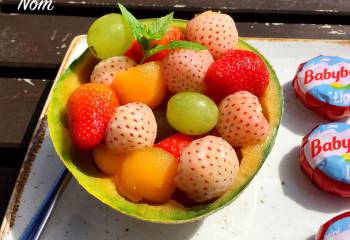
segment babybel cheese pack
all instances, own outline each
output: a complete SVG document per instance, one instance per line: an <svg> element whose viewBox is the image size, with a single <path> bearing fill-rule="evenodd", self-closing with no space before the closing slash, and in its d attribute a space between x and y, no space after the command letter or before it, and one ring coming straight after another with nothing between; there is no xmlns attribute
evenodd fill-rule
<svg viewBox="0 0 350 240"><path fill-rule="evenodd" d="M297 95L306 106L321 115L329 119L335 120L350 116L350 60L344 58L333 56L318 56L300 65L293 81L293 86Z"/></svg>
<svg viewBox="0 0 350 240"><path fill-rule="evenodd" d="M350 124L338 122L334 122L318 126L303 138L303 141L300 150L300 164L303 171L311 180L316 186L325 191L337 194L344 197L350 197Z"/></svg>
<svg viewBox="0 0 350 240"><path fill-rule="evenodd" d="M316 236L316 240L349 240L350 238L350 212L346 212L344 213L339 215L333 218L321 226Z"/></svg>

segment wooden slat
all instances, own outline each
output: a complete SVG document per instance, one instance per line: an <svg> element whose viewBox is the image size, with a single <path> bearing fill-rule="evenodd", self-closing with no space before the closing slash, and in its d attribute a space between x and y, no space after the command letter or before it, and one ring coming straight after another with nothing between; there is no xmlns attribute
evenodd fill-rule
<svg viewBox="0 0 350 240"><path fill-rule="evenodd" d="M69 44L74 36L85 33L93 18L68 17L64 16L27 15L18 15L0 14L0 66L41 67L57 67L61 62Z"/></svg>
<svg viewBox="0 0 350 240"><path fill-rule="evenodd" d="M315 24L301 24L295 23L291 24L277 23L237 23L237 26L240 36L245 37L273 38L288 38L311 39L324 39L345 40L349 40L350 29L350 25L339 25L321 24L323 25Z"/></svg>
<svg viewBox="0 0 350 240"><path fill-rule="evenodd" d="M0 167L0 187L1 185L0 192L0 220L2 219L6 209L12 190L13 187L18 174L19 170L18 168L6 168Z"/></svg>
<svg viewBox="0 0 350 240"><path fill-rule="evenodd" d="M46 98L50 82L48 80L13 78L0 78L0 147L22 147L27 145L35 126L36 122L41 111Z"/></svg>
<svg viewBox="0 0 350 240"><path fill-rule="evenodd" d="M77 35L86 33L88 27L95 18L87 17L49 16L37 15L18 15L0 14L0 66L42 67L57 68L61 61L72 38ZM252 23L246 22L237 24L241 36L248 37L265 37L298 38L342 39L347 39L350 32L350 26L346 25L324 25L302 24L286 24L282 25L277 23Z"/></svg>
<svg viewBox="0 0 350 240"><path fill-rule="evenodd" d="M348 17L350 14L350 1L344 0L327 1L325 0L310 0L306 1L292 0L219 0L215 1L207 0L179 0L175 1L169 0L122 0L118 2L121 2L131 10L137 17L142 18L157 17L165 14L171 11L175 11L175 18L190 19L194 14L208 10L218 10L233 15L238 22L273 22L296 23L337 24L350 24L350 20ZM18 7L19 0L1 0L0 5L1 10L5 13L25 13L57 15L84 16L100 16L106 13L119 11L114 0L55 0L53 10L36 10L32 11L23 9Z"/></svg>
<svg viewBox="0 0 350 240"><path fill-rule="evenodd" d="M261 13L288 13L317 14L346 15L350 13L350 1L346 0L310 0L306 1L296 0L220 0L179 0L175 1L171 0L120 0L121 3L130 8L149 9L183 10L188 11L201 11L209 9L215 9L227 12ZM56 5L72 6L77 7L102 7L115 8L116 4L116 0L55 0ZM3 0L3 4L18 4L19 0Z"/></svg>

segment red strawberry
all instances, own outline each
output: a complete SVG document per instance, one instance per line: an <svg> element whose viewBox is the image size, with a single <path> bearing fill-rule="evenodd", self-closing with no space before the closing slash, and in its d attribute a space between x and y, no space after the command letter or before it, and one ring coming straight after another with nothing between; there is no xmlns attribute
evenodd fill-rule
<svg viewBox="0 0 350 240"><path fill-rule="evenodd" d="M103 140L105 131L107 124L116 108L119 104L118 100L114 92L107 85L96 83L89 83L81 86L72 93L67 104L67 113L69 128L73 141L79 148L86 149L93 148Z"/></svg>
<svg viewBox="0 0 350 240"><path fill-rule="evenodd" d="M197 51L186 49L176 49L169 54L162 62L162 71L164 80L169 90L176 93L187 91L204 92L204 84L203 82L207 72L208 67L212 64L214 60L211 55L207 50Z"/></svg>
<svg viewBox="0 0 350 240"><path fill-rule="evenodd" d="M183 149L193 141L193 138L190 136L178 133L169 137L154 145L156 147L162 148L163 149L167 151L173 155L178 159L180 158L180 155Z"/></svg>
<svg viewBox="0 0 350 240"><path fill-rule="evenodd" d="M214 62L209 68L204 81L207 88L207 95L211 97L218 102L226 96L238 91L248 91L259 97L265 92L269 82L269 73L265 63L258 55L252 52L244 50L233 50L227 52L219 59Z"/></svg>
<svg viewBox="0 0 350 240"><path fill-rule="evenodd" d="M134 60L135 62L140 63L144 56L144 54L142 50L141 46L135 39L132 44L128 50L124 55Z"/></svg>
<svg viewBox="0 0 350 240"><path fill-rule="evenodd" d="M268 133L269 125L262 112L262 108L257 97L246 91L240 91L226 97L219 105L219 119L216 128L220 135L234 147L240 147L247 145L255 144L264 140Z"/></svg>
<svg viewBox="0 0 350 240"><path fill-rule="evenodd" d="M118 107L109 122L107 127L105 140L107 147L119 153L126 152L146 147L152 147L155 141L157 130L157 124L155 118L151 109L146 105L142 103L138 103L134 102L136 103L131 103Z"/></svg>
<svg viewBox="0 0 350 240"><path fill-rule="evenodd" d="M218 59L225 51L236 49L238 41L238 33L235 24L233 20L229 15L211 11L207 11L198 15L188 22L186 29L186 38L190 41L199 43L207 47L214 59Z"/></svg>
<svg viewBox="0 0 350 240"><path fill-rule="evenodd" d="M178 188L186 193L188 197L197 202L207 201L220 196L227 191L232 184L238 172L239 166L239 162L235 151L222 137L208 136L195 140L183 149L178 167L177 174L175 181Z"/></svg>
<svg viewBox="0 0 350 240"><path fill-rule="evenodd" d="M171 28L168 32L164 34L162 38L159 40L153 40L151 43L151 47L155 46L156 45L160 45L164 46L173 41L178 40L183 40L185 39L183 34L181 30L177 28ZM171 50L163 50L151 56L145 60L145 62L156 61L160 61L167 57Z"/></svg>
<svg viewBox="0 0 350 240"><path fill-rule="evenodd" d="M162 38L159 40L153 40L151 43L151 45L152 47L156 45L161 45L165 46L166 45L172 41L179 40L183 40L185 39L183 34L181 30L177 28L173 27L171 27L168 31L168 32L164 34Z"/></svg>
<svg viewBox="0 0 350 240"><path fill-rule="evenodd" d="M102 83L106 85L111 85L117 73L122 71L126 71L128 68L136 66L136 62L132 59L128 57L124 56L115 56L101 61L96 65L91 75L90 80L92 82L98 83Z"/></svg>

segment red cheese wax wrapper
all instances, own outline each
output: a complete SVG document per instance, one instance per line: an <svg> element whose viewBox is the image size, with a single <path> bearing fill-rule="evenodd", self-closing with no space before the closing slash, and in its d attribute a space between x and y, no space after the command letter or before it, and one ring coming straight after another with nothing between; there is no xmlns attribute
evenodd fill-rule
<svg viewBox="0 0 350 240"><path fill-rule="evenodd" d="M304 138L300 150L300 165L303 172L310 178L313 183L321 189L344 197L350 197L350 124L338 122L335 122L317 126L308 134Z"/></svg>
<svg viewBox="0 0 350 240"><path fill-rule="evenodd" d="M335 120L350 116L350 60L334 56L318 56L300 65L293 81L293 86L297 95L301 100L305 106L325 117L332 120Z"/></svg>
<svg viewBox="0 0 350 240"><path fill-rule="evenodd" d="M346 212L344 213L339 215L333 218L321 226L316 236L315 240L349 240L350 238L350 212Z"/></svg>

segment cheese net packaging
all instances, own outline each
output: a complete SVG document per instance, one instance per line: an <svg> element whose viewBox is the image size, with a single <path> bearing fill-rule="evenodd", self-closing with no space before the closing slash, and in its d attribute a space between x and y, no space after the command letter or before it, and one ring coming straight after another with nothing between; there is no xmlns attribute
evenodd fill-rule
<svg viewBox="0 0 350 240"><path fill-rule="evenodd" d="M346 212L344 213L339 215L333 218L321 226L316 236L316 240L349 240L350 238L350 212Z"/></svg>
<svg viewBox="0 0 350 240"><path fill-rule="evenodd" d="M300 150L300 163L302 171L310 178L313 183L321 189L344 197L350 197L350 124L339 122L335 122L317 126L308 134L304 138Z"/></svg>
<svg viewBox="0 0 350 240"><path fill-rule="evenodd" d="M293 81L293 86L298 96L306 107L329 119L334 120L345 118L350 116L350 60L344 58L333 56L318 56L300 65Z"/></svg>

